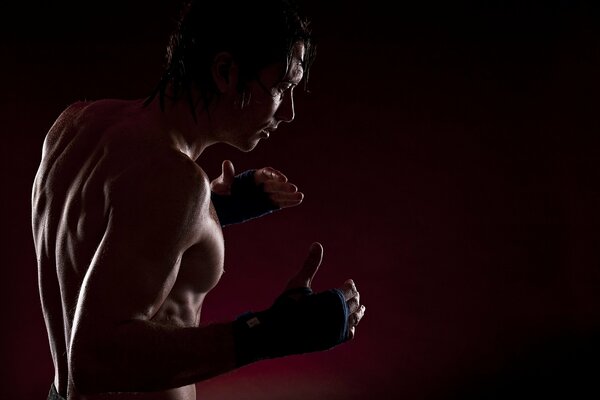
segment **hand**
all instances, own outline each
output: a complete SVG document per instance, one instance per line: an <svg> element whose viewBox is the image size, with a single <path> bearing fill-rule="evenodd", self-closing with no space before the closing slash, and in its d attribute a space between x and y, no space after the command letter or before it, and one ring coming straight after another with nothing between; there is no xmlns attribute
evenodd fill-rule
<svg viewBox="0 0 600 400"><path fill-rule="evenodd" d="M340 288L314 293L311 288L312 281L322 261L323 249L321 244L315 242L311 246L308 257L299 272L289 281L285 290L275 301L271 307L262 311L245 313L236 319L233 325L234 338L236 345L236 364L239 366L263 359L328 350L354 338L356 327L364 315L365 307L360 304L360 296L352 280L347 280Z"/></svg>
<svg viewBox="0 0 600 400"><path fill-rule="evenodd" d="M299 192L297 186L289 182L286 176L276 169L270 167L266 167L255 171L254 178L256 185L263 185L263 189L273 203L279 208L286 208L296 206L300 204L304 197L303 193ZM224 160L222 166L222 174L217 178L211 182L211 191L219 195L231 195L231 189L235 176L235 170L231 160Z"/></svg>
<svg viewBox="0 0 600 400"><path fill-rule="evenodd" d="M258 185L263 184L263 188L266 194L268 195L272 202L280 208L292 207L301 204L304 197L303 193L299 192L297 186L289 182L287 177L279 171L270 167L266 167L256 171L254 177L255 177L255 181Z"/></svg>
<svg viewBox="0 0 600 400"><path fill-rule="evenodd" d="M222 173L219 177L212 181L210 185L211 191L219 195L231 195L231 187L234 181L235 173L234 167L231 161L225 160L222 164Z"/></svg>
<svg viewBox="0 0 600 400"><path fill-rule="evenodd" d="M309 253L301 270L289 281L286 287L286 291L291 289L302 288L311 288L312 281L317 272L322 261L323 253L323 248L320 243L316 242L310 246ZM366 307L360 303L360 295L353 280L347 279L339 289L344 295L350 311L348 318L349 329L350 335L349 339L354 338L356 327L364 315Z"/></svg>

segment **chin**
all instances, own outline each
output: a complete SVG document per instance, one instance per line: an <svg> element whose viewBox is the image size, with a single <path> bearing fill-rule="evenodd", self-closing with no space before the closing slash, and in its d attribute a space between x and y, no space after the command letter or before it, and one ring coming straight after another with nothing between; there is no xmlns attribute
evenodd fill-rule
<svg viewBox="0 0 600 400"><path fill-rule="evenodd" d="M255 139L257 140L250 140L246 142L242 143L231 144L234 145L232 146L243 152L249 152L255 149L259 143L260 139Z"/></svg>

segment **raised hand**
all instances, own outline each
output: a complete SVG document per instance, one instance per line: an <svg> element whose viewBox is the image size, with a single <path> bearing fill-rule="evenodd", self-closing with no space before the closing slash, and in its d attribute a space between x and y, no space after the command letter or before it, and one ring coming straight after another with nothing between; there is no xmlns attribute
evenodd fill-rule
<svg viewBox="0 0 600 400"><path fill-rule="evenodd" d="M349 339L353 339L355 335L356 328L360 321L363 317L366 310L366 307L360 303L360 295L353 280L349 279L344 282L344 286L340 289L344 295L350 311L350 314L348 318L349 330Z"/></svg>
<svg viewBox="0 0 600 400"><path fill-rule="evenodd" d="M236 176L233 164L229 159L222 162L222 174L211 182L211 198L221 224L223 226L244 222L270 213L280 209L299 205L302 201L304 196L294 184L290 183L284 174L270 167L266 167L258 170L248 170Z"/></svg>
<svg viewBox="0 0 600 400"><path fill-rule="evenodd" d="M295 276L290 279L285 289L287 290L306 287L307 288L311 288L312 281L321 264L323 256L323 248L321 244L317 242L313 242L310 247L308 255L302 267Z"/></svg>
<svg viewBox="0 0 600 400"><path fill-rule="evenodd" d="M314 293L311 288L312 281L322 261L323 246L316 242L311 245L308 256L299 272L289 280L285 290L275 301L271 307L263 311L246 313L237 318L233 326L234 338L237 350L236 357L238 365L244 365L261 359L328 350L353 338L357 326L364 314L366 308L360 304L360 296L352 280L347 280L341 288Z"/></svg>
<svg viewBox="0 0 600 400"><path fill-rule="evenodd" d="M234 181L235 175L235 170L232 162L228 160L224 160L222 164L222 173L219 177L212 181L210 185L211 191L219 195L231 195L231 187Z"/></svg>
<svg viewBox="0 0 600 400"><path fill-rule="evenodd" d="M270 167L265 167L256 171L254 177L257 185L263 184L263 190L269 197L272 202L280 208L292 207L301 204L304 197L303 193L299 192L297 186L289 182L287 177L282 172Z"/></svg>
<svg viewBox="0 0 600 400"><path fill-rule="evenodd" d="M303 288L311 289L312 281L321 264L323 256L323 247L319 242L313 242L309 249L309 253L302 267L295 276L291 278L286 287L286 291ZM342 293L349 309L349 314L348 319L350 339L354 338L356 327L363 317L366 309L364 305L360 304L360 295L353 280L348 278L339 289ZM300 295L295 296L300 297Z"/></svg>

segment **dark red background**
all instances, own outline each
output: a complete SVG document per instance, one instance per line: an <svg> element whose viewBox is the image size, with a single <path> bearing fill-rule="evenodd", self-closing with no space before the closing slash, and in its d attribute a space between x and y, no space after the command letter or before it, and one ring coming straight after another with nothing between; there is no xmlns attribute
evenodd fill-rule
<svg viewBox="0 0 600 400"><path fill-rule="evenodd" d="M230 158L239 170L269 165L284 171L307 195L302 206L226 230L226 275L204 304L203 322L231 319L243 311L267 307L301 263L312 240L324 244L325 260L313 286L318 290L335 286L352 276L368 309L354 342L323 353L262 362L198 385L199 398L206 399L537 399L560 393L563 398L579 398L582 393L598 396L600 320L599 155L598 103L600 60L598 9L592 2L539 1L418 2L392 6L392 2L308 2L321 43L310 81L311 94L297 98L297 120L247 155L221 145L210 148L199 162L211 177L218 175L221 159ZM52 5L29 2L3 10L0 112L2 116L2 251L3 263L0 398L45 399L53 372L37 291L35 256L30 231L30 189L40 156L43 137L58 113L69 103L82 99L142 97L155 83L177 3L135 1Z"/></svg>

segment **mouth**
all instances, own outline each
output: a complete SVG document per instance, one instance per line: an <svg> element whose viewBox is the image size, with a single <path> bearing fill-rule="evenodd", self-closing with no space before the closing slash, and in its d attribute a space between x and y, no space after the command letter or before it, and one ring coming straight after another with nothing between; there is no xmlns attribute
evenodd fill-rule
<svg viewBox="0 0 600 400"><path fill-rule="evenodd" d="M267 129L263 129L262 131L261 129L260 135L261 137L267 139L265 138L269 138L270 134L270 131L266 130Z"/></svg>

